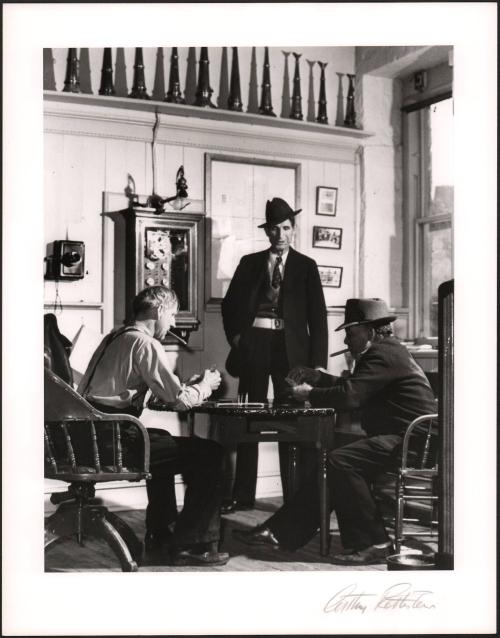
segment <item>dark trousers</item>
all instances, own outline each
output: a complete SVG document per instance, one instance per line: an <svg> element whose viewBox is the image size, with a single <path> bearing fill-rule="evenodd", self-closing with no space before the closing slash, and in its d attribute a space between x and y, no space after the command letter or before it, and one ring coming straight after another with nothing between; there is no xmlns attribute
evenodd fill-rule
<svg viewBox="0 0 500 638"><path fill-rule="evenodd" d="M151 478L146 483L148 502L146 513L146 527L147 531L160 536L170 531L170 526L174 524L173 546L181 546L202 543L212 543L220 539L220 513L223 491L224 448L214 441L192 437L174 437L164 430L151 428L148 432L150 444L150 468ZM178 514L175 491L175 474L182 474L186 488L183 508ZM137 418L141 414L135 409L117 409L93 403L96 408L103 412L111 414L128 413Z"/></svg>
<svg viewBox="0 0 500 638"><path fill-rule="evenodd" d="M149 429L150 445L150 470L152 477L147 483L148 504L146 512L146 527L149 532L163 534L175 520L173 544L179 546L218 541L220 537L220 508L222 500L222 485L224 454L223 448L217 442L193 437L174 437L164 430ZM172 509L172 492L175 500L174 475L181 474L186 486L183 508L179 514Z"/></svg>
<svg viewBox="0 0 500 638"><path fill-rule="evenodd" d="M272 379L275 401L283 400L288 387L284 379L289 371L289 364L286 352L284 330L271 330L251 327L242 337L239 346L244 364L245 374L240 377L239 394L246 394L249 401L266 401L269 381L270 377ZM234 500L250 506L254 504L255 499L258 464L258 443L240 443L237 448L237 455L234 486L232 496ZM289 470L290 456L288 443L279 443L279 452L280 468L284 499L289 499Z"/></svg>
<svg viewBox="0 0 500 638"><path fill-rule="evenodd" d="M382 518L371 492L371 484L378 474L397 465L402 437L398 435L380 435L363 439L331 451L328 456L328 468L327 472L330 500L330 510L335 509L343 547L351 549L363 549L371 545L387 542L388 538ZM318 480L317 473L311 472L290 501L286 503L263 524L271 529L284 548L294 550L306 544L319 529L320 515Z"/></svg>

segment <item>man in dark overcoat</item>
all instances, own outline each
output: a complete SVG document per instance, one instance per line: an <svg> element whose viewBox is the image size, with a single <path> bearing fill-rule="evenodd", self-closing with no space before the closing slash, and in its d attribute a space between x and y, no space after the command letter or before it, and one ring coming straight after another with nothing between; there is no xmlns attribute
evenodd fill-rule
<svg viewBox="0 0 500 638"><path fill-rule="evenodd" d="M292 394L298 399L310 401L314 407L333 407L341 411L359 410L366 437L329 452L327 472L331 507L335 509L342 543L346 551L333 557L334 564L361 565L381 563L393 551L380 513L371 491L371 483L377 475L397 464L403 436L407 427L416 417L436 412L436 402L428 380L407 349L393 336L391 322L396 319L382 299L349 299L346 304L345 321L336 330L346 329L345 342L356 362L351 377L337 377L300 367L290 371L289 376L297 382ZM292 499L262 525L249 531L234 530L234 536L251 545L268 545L293 550L306 544L319 529L319 495L316 473L312 471Z"/></svg>
<svg viewBox="0 0 500 638"><path fill-rule="evenodd" d="M284 379L291 368L300 365L321 368L326 368L328 340L327 316L323 290L315 261L291 248L295 232L295 217L301 209L294 211L283 199L276 197L266 203L266 222L261 224L270 242L270 249L243 256L236 270L222 304L222 315L225 333L231 349L226 365L228 372L239 379L239 393L251 401L266 401L270 377L272 381L275 401L283 400L290 391ZM252 507L255 499L258 458L258 444L244 443L238 446L236 472L232 502L227 504L223 510L227 513L236 509ZM281 474L285 501L288 497L288 444L279 444Z"/></svg>

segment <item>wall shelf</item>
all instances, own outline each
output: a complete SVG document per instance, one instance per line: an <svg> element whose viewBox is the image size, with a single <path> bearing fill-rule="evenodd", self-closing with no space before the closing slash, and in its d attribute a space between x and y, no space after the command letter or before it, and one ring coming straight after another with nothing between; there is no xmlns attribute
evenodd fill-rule
<svg viewBox="0 0 500 638"><path fill-rule="evenodd" d="M344 138L359 139L370 137L373 133L355 128L326 125L277 117L276 118L249 113L231 111L224 109L203 108L194 106L173 104L151 100L141 100L130 98L106 96L99 96L88 94L75 94L44 90L44 99L48 102L58 102L70 105L86 105L98 107L108 107L117 109L132 110L137 112L152 113L158 112L160 114L225 122L231 122L253 126L264 126L276 129L284 129Z"/></svg>

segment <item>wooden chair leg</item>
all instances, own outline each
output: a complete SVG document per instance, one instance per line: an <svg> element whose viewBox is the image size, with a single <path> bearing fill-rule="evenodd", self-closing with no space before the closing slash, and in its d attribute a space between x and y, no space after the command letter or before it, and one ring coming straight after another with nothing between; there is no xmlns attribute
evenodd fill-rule
<svg viewBox="0 0 500 638"><path fill-rule="evenodd" d="M403 481L399 476L396 485L396 511L394 529L394 538L395 552L400 553L402 544L403 536L404 510L404 490Z"/></svg>
<svg viewBox="0 0 500 638"><path fill-rule="evenodd" d="M47 520L45 523L44 551L46 554L60 544L65 540L65 536L60 536L56 534L52 531L51 527Z"/></svg>
<svg viewBox="0 0 500 638"><path fill-rule="evenodd" d="M327 475L327 451L319 449L318 458L318 474L320 501L320 552L322 556L327 556L329 552L330 536L330 514Z"/></svg>
<svg viewBox="0 0 500 638"><path fill-rule="evenodd" d="M135 533L129 525L121 518L112 512L106 510L105 516L108 521L112 524L121 536L127 545L132 556L135 561L139 561L142 556L143 550L143 544L137 537Z"/></svg>
<svg viewBox="0 0 500 638"><path fill-rule="evenodd" d="M78 508L75 503L64 503L45 521L45 552L49 551L67 538L73 537L79 540L91 536L104 539L111 548L120 562L123 571L133 572L138 570L137 562L142 554L142 544L137 538L134 532L125 522L102 506L88 505Z"/></svg>
<svg viewBox="0 0 500 638"><path fill-rule="evenodd" d="M55 538L62 537L69 537L77 535L81 530L80 521L78 514L78 508L74 502L70 503L65 502L59 506L57 510L45 520L45 530L46 546L49 547L53 542Z"/></svg>
<svg viewBox="0 0 500 638"><path fill-rule="evenodd" d="M297 475L299 450L297 445L291 442L288 446L288 475L287 479L288 485L288 494L284 494L284 502L290 501L297 489Z"/></svg>
<svg viewBox="0 0 500 638"><path fill-rule="evenodd" d="M84 515L85 519L84 524L85 531L91 535L101 538L106 541L117 557L121 565L122 571L127 572L134 572L138 571L138 566L136 561L134 560L127 544L113 524L107 519L106 515L105 508L89 508Z"/></svg>

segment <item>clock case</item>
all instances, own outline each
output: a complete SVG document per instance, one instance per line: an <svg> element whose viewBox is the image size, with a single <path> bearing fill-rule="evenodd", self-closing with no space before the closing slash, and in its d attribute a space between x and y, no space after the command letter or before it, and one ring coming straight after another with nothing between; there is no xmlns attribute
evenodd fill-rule
<svg viewBox="0 0 500 638"><path fill-rule="evenodd" d="M127 317L131 317L131 303L136 294L149 285L166 285L175 291L179 299L179 311L176 317L176 327L171 330L187 342L192 331L197 330L200 323L199 316L202 305L203 276L199 274L204 272L202 251L204 232L204 217L203 213L183 212L166 212L158 214L152 209L131 207L118 213L125 223L125 290ZM179 344L175 339L167 335L164 344ZM117 247L115 237L115 252Z"/></svg>

